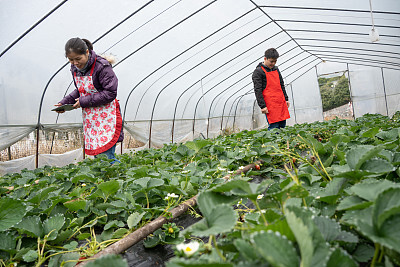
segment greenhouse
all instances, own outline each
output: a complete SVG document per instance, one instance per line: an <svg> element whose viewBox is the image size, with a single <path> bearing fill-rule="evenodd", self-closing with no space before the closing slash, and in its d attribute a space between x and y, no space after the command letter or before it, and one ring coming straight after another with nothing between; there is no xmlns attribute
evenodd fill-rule
<svg viewBox="0 0 400 267"><path fill-rule="evenodd" d="M400 2L396 0L312 1L208 0L138 1L15 0L0 2L0 92L2 100L0 122L0 266L113 266L180 266L400 266L400 168ZM60 113L52 111L58 103L78 89L76 73L71 74L72 62L65 49L67 41L77 37L89 40L98 56L113 60L112 69L118 80L117 101L124 140L116 145L117 164L103 156L95 157L85 145L85 108ZM288 99L289 118L284 129L268 130L266 117L256 99L252 76L258 64L265 60L265 50L273 47L280 53L277 63ZM145 254L150 253L146 262L137 260ZM158 261L154 260L156 253L166 254Z"/></svg>

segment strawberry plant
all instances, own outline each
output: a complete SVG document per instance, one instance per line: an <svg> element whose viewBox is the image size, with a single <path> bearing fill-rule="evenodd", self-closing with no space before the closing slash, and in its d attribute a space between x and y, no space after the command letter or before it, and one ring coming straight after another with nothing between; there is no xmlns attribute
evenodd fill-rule
<svg viewBox="0 0 400 267"><path fill-rule="evenodd" d="M177 257L169 262L169 266L197 265L250 266L268 263L274 266L318 266L399 264L399 190L400 162L399 113L390 119L385 116L368 114L353 121L335 119L331 121L296 125L277 131L247 131L206 140L196 140L182 144L166 144L162 149L146 149L118 156L121 163L112 165L105 158L89 159L60 168L48 166L31 171L26 170L0 177L0 261L3 266L26 265L72 266L120 239L161 215L168 218L171 209L197 194L202 220L183 230L177 225L167 224L147 238L147 246L157 249L156 245L181 243L177 248ZM246 173L237 174L237 170L260 160L264 161ZM208 237L208 243L183 241L197 237Z"/></svg>

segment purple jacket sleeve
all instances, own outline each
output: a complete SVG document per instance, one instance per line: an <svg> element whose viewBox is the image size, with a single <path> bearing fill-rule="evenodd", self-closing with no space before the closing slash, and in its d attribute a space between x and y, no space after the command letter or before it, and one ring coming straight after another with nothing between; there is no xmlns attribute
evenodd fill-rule
<svg viewBox="0 0 400 267"><path fill-rule="evenodd" d="M94 107L102 105L109 103L115 99L117 95L118 80L111 66L112 65L102 65L101 69L97 72L93 74L93 81L94 85L98 91L97 93L91 95L83 96L79 97L80 106L84 108L87 107Z"/></svg>
<svg viewBox="0 0 400 267"><path fill-rule="evenodd" d="M60 101L58 102L64 105L65 104L74 104L76 103L75 99L78 98L79 98L79 93L78 89L76 89L68 95L66 96Z"/></svg>

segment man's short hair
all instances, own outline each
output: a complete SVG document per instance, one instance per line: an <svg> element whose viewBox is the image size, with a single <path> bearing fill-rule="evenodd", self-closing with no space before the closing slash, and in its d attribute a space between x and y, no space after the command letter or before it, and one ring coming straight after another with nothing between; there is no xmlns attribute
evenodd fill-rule
<svg viewBox="0 0 400 267"><path fill-rule="evenodd" d="M265 56L267 59L272 58L276 59L279 58L279 54L277 50L274 48L270 48L265 51Z"/></svg>

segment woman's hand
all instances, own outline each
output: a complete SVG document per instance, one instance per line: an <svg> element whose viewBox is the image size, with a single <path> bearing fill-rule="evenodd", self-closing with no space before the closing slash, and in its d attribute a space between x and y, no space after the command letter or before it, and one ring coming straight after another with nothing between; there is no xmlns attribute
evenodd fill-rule
<svg viewBox="0 0 400 267"><path fill-rule="evenodd" d="M288 101L286 101L287 106L289 109L290 105L290 102Z"/></svg>
<svg viewBox="0 0 400 267"><path fill-rule="evenodd" d="M53 105L57 107L59 107L63 105L60 103ZM59 113L63 113L66 111L64 110L60 110L55 112Z"/></svg>
<svg viewBox="0 0 400 267"><path fill-rule="evenodd" d="M77 108L80 108L81 107L79 102L79 98L75 99L76 103L72 106L76 109Z"/></svg>

